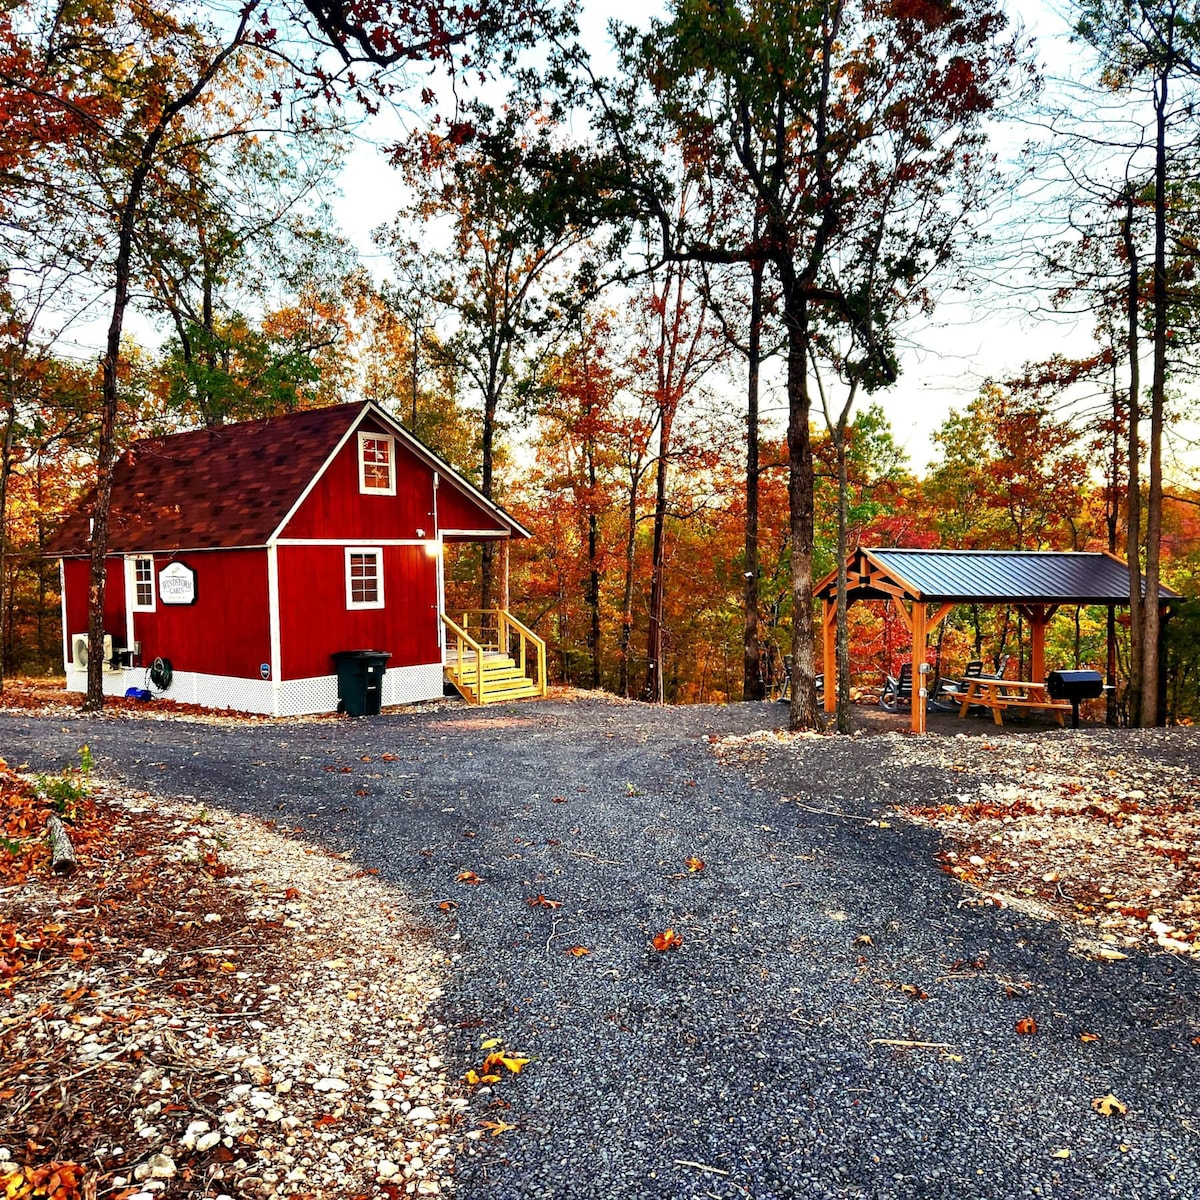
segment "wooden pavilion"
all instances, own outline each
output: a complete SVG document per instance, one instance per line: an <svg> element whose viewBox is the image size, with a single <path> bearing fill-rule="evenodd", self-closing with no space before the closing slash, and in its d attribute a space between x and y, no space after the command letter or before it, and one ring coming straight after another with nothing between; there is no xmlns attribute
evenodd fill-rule
<svg viewBox="0 0 1200 1200"><path fill-rule="evenodd" d="M914 698L923 686L920 668L926 661L929 636L957 604L1011 604L1029 621L1031 633L1031 681L1045 682L1045 632L1048 622L1062 605L1125 607L1129 604L1129 569L1125 562L1113 554L1098 552L945 550L859 547L847 563L847 604L870 599L890 602L912 635L912 673ZM836 706L835 648L837 577L836 569L816 584L814 595L821 600L825 672L825 709L831 713ZM924 732L925 707L915 699L911 706L913 732ZM1160 586L1158 601L1164 611L1179 594Z"/></svg>

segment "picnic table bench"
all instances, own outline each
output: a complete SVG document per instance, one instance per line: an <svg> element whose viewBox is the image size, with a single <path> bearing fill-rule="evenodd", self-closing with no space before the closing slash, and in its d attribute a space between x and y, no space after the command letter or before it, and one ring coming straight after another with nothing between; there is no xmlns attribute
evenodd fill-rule
<svg viewBox="0 0 1200 1200"><path fill-rule="evenodd" d="M975 677L965 681L967 686L959 712L959 717L966 717L971 705L989 708L997 725L1003 725L1003 711L1009 708L1044 711L1052 714L1060 725L1064 725L1064 714L1072 711L1070 703L1051 700L1046 697L1046 684L1037 682L982 678Z"/></svg>

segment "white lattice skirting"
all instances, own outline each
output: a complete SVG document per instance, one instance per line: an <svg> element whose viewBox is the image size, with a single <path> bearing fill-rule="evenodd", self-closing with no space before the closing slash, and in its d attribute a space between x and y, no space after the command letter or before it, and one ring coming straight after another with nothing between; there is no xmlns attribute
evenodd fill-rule
<svg viewBox="0 0 1200 1200"><path fill-rule="evenodd" d="M217 709L225 709L279 716L294 716L335 712L338 704L337 676L332 675L282 681L277 685L267 681L180 671L175 671L169 692L163 693L165 699ZM440 663L387 669L384 676L381 704L386 707L439 698L443 695L443 675ZM124 695L128 688L149 688L146 669L139 668L104 672L104 695ZM86 692L86 672L67 669L67 690Z"/></svg>

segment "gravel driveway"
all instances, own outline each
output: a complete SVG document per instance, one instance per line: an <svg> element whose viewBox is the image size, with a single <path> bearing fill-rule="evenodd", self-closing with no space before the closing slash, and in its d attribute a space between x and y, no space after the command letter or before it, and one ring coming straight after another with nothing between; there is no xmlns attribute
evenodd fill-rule
<svg viewBox="0 0 1200 1200"><path fill-rule="evenodd" d="M404 886L457 963L444 1006L462 1072L479 1063L481 1039L494 1037L536 1061L477 1102L476 1115L516 1126L458 1164L463 1197L607 1197L1132 1198L1200 1197L1200 969L1164 954L1101 963L1074 955L1061 928L1011 911L965 905L962 887L935 867L930 833L895 821L885 828L781 803L781 796L871 819L891 804L953 790L944 770L888 766L896 741L886 737L806 739L754 771L716 759L706 735L770 727L781 712L764 705L660 710L587 701L393 715L356 723L205 725L169 721L0 718L0 748L11 763L42 770L69 762L86 739L103 771L145 788L258 814L353 850L362 863ZM1098 1115L1091 1101L1112 1092L1130 1109L1125 1118ZM683 936L682 947L659 954L648 943L668 926ZM537 893L563 904L557 910L527 905ZM1014 1032L1024 1016L1037 1019L1035 1037ZM1088 737L1056 730L1017 737ZM469 870L484 880L473 887L456 879Z"/></svg>

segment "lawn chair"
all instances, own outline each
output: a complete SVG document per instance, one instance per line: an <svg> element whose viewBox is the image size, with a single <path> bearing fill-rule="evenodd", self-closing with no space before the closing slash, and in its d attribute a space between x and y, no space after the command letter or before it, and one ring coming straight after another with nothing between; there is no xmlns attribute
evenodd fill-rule
<svg viewBox="0 0 1200 1200"><path fill-rule="evenodd" d="M901 666L899 677L886 676L884 686L879 702L880 706L887 711L894 712L903 706L911 706L912 698L912 662L906 662Z"/></svg>
<svg viewBox="0 0 1200 1200"><path fill-rule="evenodd" d="M996 661L996 667L994 672L981 674L981 678L1000 679L1004 678L1007 667L1011 659L1011 654L1002 654Z"/></svg>
<svg viewBox="0 0 1200 1200"><path fill-rule="evenodd" d="M962 700L967 690L971 679L984 677L982 660L970 660L966 665L960 679L938 679L930 699L931 706L940 711L949 712L958 710L961 706Z"/></svg>

